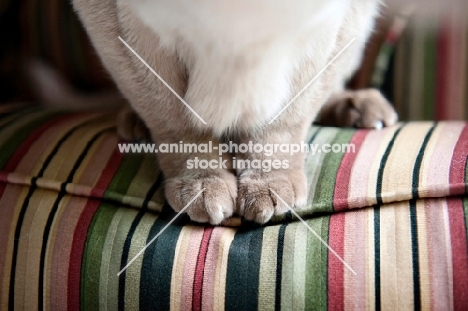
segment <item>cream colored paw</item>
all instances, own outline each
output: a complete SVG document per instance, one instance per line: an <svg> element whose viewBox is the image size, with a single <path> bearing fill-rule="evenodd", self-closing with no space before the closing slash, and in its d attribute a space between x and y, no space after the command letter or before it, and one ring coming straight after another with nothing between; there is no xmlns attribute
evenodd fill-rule
<svg viewBox="0 0 468 311"><path fill-rule="evenodd" d="M196 200L190 204L186 210L191 220L202 223L210 223L216 226L232 215L234 211L237 193L237 181L235 176L227 171L219 171L210 173L206 172L201 174L194 172L193 175L180 176L166 180L165 192L167 200L174 210L178 212L184 208L202 189L206 189Z"/></svg>
<svg viewBox="0 0 468 311"><path fill-rule="evenodd" d="M316 122L323 125L338 126L350 126L360 128L371 128L380 129L384 127L393 125L397 122L398 117L393 107L378 90L372 89L365 89L356 91L346 91L331 98L322 108L317 118Z"/></svg>
<svg viewBox="0 0 468 311"><path fill-rule="evenodd" d="M270 220L273 215L280 215L289 211L289 207L293 208L299 206L306 204L307 200L306 183L306 178L303 172L299 171L285 171L278 172L262 173L245 172L240 176L238 184L238 190L237 213L244 216L244 218L262 224ZM277 193L281 199L274 193L270 189Z"/></svg>

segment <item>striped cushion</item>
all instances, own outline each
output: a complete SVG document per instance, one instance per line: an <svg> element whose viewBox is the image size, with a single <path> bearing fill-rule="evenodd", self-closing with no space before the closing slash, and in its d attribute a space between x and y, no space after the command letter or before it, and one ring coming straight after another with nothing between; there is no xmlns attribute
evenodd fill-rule
<svg viewBox="0 0 468 311"><path fill-rule="evenodd" d="M3 113L0 120L0 250L0 308L32 309L39 305L47 309L136 309L213 310L278 309L290 310L383 308L462 309L468 305L468 261L466 212L468 208L468 125L462 122L428 123L409 123L378 131L312 127L308 139L315 143L355 143L356 153L308 155L309 204L298 211L313 232L290 215L264 226L245 223L239 227L205 226L192 223L183 215L172 224L118 277L117 273L176 215L164 201L161 176L152 155L118 153L114 114L71 113L37 110ZM328 249L317 237L330 244Z"/></svg>

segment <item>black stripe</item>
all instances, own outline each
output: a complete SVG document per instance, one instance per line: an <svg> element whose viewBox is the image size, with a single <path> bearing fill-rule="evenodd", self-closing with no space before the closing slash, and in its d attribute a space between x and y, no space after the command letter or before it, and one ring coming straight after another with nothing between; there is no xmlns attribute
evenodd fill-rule
<svg viewBox="0 0 468 311"><path fill-rule="evenodd" d="M37 179L41 178L54 157L64 142L78 129L82 126L95 120L93 119L85 122L81 124L77 125L69 130L65 134L57 143L52 151L50 152L37 175L31 179L31 185L29 189L19 213L18 220L16 224L14 241L12 257L12 263L10 273L9 295L9 299L8 306L9 310L14 310L14 297L16 269L17 260L19 243L20 239L21 230L22 226L29 202L33 194L37 187Z"/></svg>
<svg viewBox="0 0 468 311"><path fill-rule="evenodd" d="M420 173L422 162L427 145L433 133L435 128L437 125L437 123L435 123L428 132L425 137L422 144L414 165L412 183L412 198L414 199L418 199L419 197L419 183Z"/></svg>
<svg viewBox="0 0 468 311"><path fill-rule="evenodd" d="M381 285L380 272L380 206L378 205L374 207L374 253L375 259L374 257L375 275L375 310L381 310L381 294L380 289Z"/></svg>
<svg viewBox="0 0 468 311"><path fill-rule="evenodd" d="M378 173L377 183L376 188L376 194L377 204L379 205L383 204L381 193L382 191L383 176L386 164L388 160L388 158L394 145L396 138L399 134L402 129L406 124L404 124L404 125L397 129L394 134L388 145L386 150L382 158Z"/></svg>
<svg viewBox="0 0 468 311"><path fill-rule="evenodd" d="M382 189L383 177L384 172L387 161L393 147L396 139L402 129L406 124L404 124L396 130L386 149L381 161L378 173L376 189L376 194L377 204L374 208L374 259L375 273L374 271L375 279L375 309L380 311L381 307L381 293L380 262L380 206L383 202L381 193Z"/></svg>
<svg viewBox="0 0 468 311"><path fill-rule="evenodd" d="M254 226L249 227L242 227L238 229L232 242L229 251L226 276L225 303L225 310L257 310L262 307L258 305L259 275L264 227Z"/></svg>
<svg viewBox="0 0 468 311"><path fill-rule="evenodd" d="M121 264L120 269L123 269L127 264L131 243L132 238L137 228L140 223L142 218L148 210L148 206L149 202L155 193L161 185L163 180L163 175L160 173L157 179L147 193L141 209L133 221L130 228L125 240L122 252L121 259ZM125 274L126 271L123 271L119 278L118 297L118 310L125 310L125 285L126 281Z"/></svg>
<svg viewBox="0 0 468 311"><path fill-rule="evenodd" d="M283 258L284 246L285 232L287 224L285 223L284 223L280 226L278 234L277 258L277 269L276 276L275 299L275 310L280 311L281 309L281 290L282 276Z"/></svg>
<svg viewBox="0 0 468 311"><path fill-rule="evenodd" d="M421 310L421 300L420 277L419 259L418 240L417 218L416 207L416 201L419 197L419 183L420 173L422 162L427 145L433 133L437 123L435 123L428 132L425 137L421 146L420 150L416 159L415 164L413 171L412 190L412 194L413 200L410 200L410 222L412 246L412 254L413 276L414 309L415 310Z"/></svg>
<svg viewBox="0 0 468 311"><path fill-rule="evenodd" d="M46 256L48 240L51 228L61 201L66 194L66 186L72 182L75 174L78 169L81 165L86 156L93 145L101 135L110 130L109 128L100 131L95 134L87 143L85 147L77 159L66 180L66 181L61 184L60 190L58 195L49 214L43 234L43 239L41 251L40 261L38 297L38 309L43 311L44 287L44 279L45 257Z"/></svg>
<svg viewBox="0 0 468 311"><path fill-rule="evenodd" d="M410 225L411 229L412 251L413 278L414 303L414 310L421 310L421 301L420 278L419 258L418 237L417 221L416 206L416 200L410 200Z"/></svg>
<svg viewBox="0 0 468 311"><path fill-rule="evenodd" d="M150 245L144 252L142 262L140 276L140 289L139 296L140 310L170 310L171 274L167 271L172 271L174 263L175 251L182 228L190 221L186 214L182 214L165 230L163 234ZM159 216L152 226L145 243L149 243L160 231L176 214L166 201L166 203ZM119 301L124 297L119 296Z"/></svg>
<svg viewBox="0 0 468 311"><path fill-rule="evenodd" d="M308 143L309 143L309 145L314 141L321 131L322 129L322 127L319 127L317 131L313 134Z"/></svg>

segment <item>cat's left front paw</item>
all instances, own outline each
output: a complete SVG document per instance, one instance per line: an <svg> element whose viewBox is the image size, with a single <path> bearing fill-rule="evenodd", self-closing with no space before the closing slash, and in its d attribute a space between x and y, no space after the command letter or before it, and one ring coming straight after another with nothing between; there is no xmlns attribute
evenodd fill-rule
<svg viewBox="0 0 468 311"><path fill-rule="evenodd" d="M303 205L307 203L306 178L303 172L298 170L287 170L283 171L276 171L267 173L259 172L246 171L239 177L238 186L237 213L247 219L263 224L269 221L273 215L280 215L288 212L290 208Z"/></svg>
<svg viewBox="0 0 468 311"><path fill-rule="evenodd" d="M344 91L331 97L322 108L317 117L316 121L319 125L365 128L374 128L379 129L386 126L392 126L397 122L398 116L392 106L382 94L377 89L364 89L355 91Z"/></svg>

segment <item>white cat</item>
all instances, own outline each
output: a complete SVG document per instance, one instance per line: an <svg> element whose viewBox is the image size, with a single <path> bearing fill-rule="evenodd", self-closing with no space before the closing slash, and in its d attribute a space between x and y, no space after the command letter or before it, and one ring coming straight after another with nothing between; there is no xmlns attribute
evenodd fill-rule
<svg viewBox="0 0 468 311"><path fill-rule="evenodd" d="M376 127L393 125L397 119L392 108L379 92L372 90L344 91L344 83L359 65L365 43L373 28L374 20L379 10L379 0L298 0L292 1L264 0L74 0L74 4L104 64L135 111L144 122L156 143L200 143L211 141L215 144L227 139L240 143L275 143L292 144L301 142L313 120L349 126ZM166 179L165 192L169 203L178 212L204 189L203 193L187 208L187 212L194 221L218 224L235 213L263 224L275 214L285 213L290 208L307 202L306 178L303 171L304 154L276 153L267 159L290 162L288 170L279 169L268 172L251 168L233 170L229 167L203 170L191 170L186 167L187 160L195 157L208 160L217 159L219 154L215 153L158 154L158 161ZM253 152L235 154L237 159L264 160L267 156ZM166 86L171 87L193 110L188 109ZM167 84L162 83L142 62L142 58ZM233 155L223 155L229 164ZM140 60L130 49L139 54Z"/></svg>

